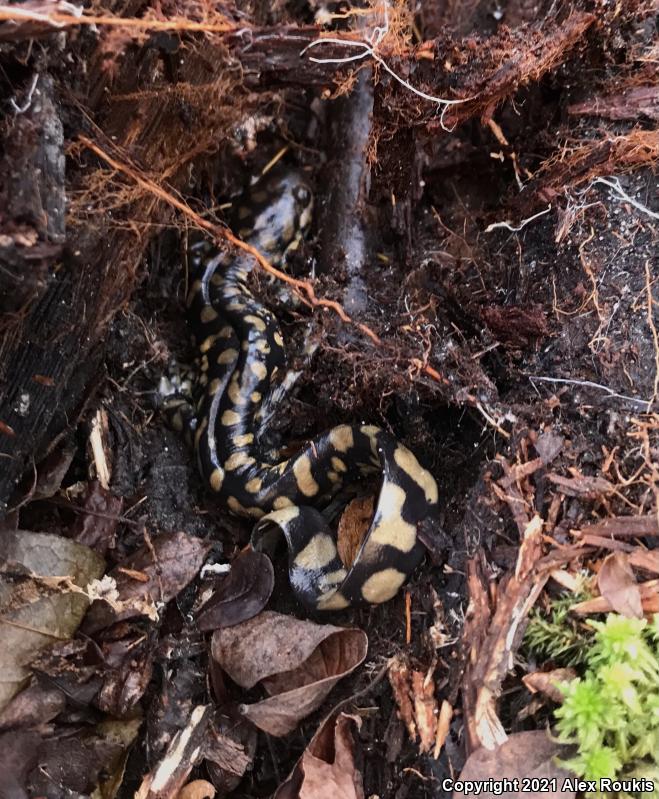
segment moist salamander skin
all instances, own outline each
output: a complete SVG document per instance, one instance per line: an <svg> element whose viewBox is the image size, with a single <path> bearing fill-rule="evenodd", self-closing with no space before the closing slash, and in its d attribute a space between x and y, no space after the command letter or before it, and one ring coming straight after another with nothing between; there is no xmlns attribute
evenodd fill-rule
<svg viewBox="0 0 659 799"><path fill-rule="evenodd" d="M246 281L256 261L243 253L231 259L204 240L192 244L189 260L193 276L186 305L198 353L198 373L191 379L175 386L166 379L160 384L164 410L172 427L187 432L193 442L201 475L220 502L236 515L257 519L251 541L256 548L270 550L282 533L288 545L290 583L300 602L315 610L336 610L358 603L382 603L393 597L423 557L423 548L417 536L417 525L436 511L438 492L435 480L410 451L387 432L373 425L340 425L308 441L293 457L275 463L261 450L256 433L273 386L286 370L284 343L276 317L250 292ZM273 263L280 263L287 252L297 247L311 219L312 194L301 173L288 168L277 172L256 185L237 209L238 234ZM320 512L339 490L377 472L382 478L373 519L352 565L347 568L339 558L335 536Z"/></svg>

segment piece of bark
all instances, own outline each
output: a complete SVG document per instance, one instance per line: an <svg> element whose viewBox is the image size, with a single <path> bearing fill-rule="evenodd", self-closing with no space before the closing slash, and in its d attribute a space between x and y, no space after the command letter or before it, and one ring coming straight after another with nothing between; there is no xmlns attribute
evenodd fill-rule
<svg viewBox="0 0 659 799"><path fill-rule="evenodd" d="M599 522L584 526L578 531L581 536L587 535L608 536L615 538L619 537L624 538L650 536L659 536L659 521L655 513L639 516L628 516L610 517Z"/></svg>
<svg viewBox="0 0 659 799"><path fill-rule="evenodd" d="M166 753L154 769L144 777L138 790L135 794L135 799L174 799L183 787L192 769L203 756L206 734L212 715L211 706L198 705L192 712L187 725L174 736Z"/></svg>
<svg viewBox="0 0 659 799"><path fill-rule="evenodd" d="M654 120L659 120L659 90L656 85L630 87L620 92L603 96L596 96L582 102L570 105L567 107L568 114L577 116L592 115L613 120L636 120L642 115Z"/></svg>

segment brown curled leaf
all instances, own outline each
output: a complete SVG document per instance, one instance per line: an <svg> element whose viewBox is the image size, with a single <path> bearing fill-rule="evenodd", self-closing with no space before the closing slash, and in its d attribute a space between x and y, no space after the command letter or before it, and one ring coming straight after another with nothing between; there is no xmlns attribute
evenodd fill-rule
<svg viewBox="0 0 659 799"><path fill-rule="evenodd" d="M547 732L540 730L515 733L493 749L482 747L473 752L467 760L460 775L460 781L487 781L493 778L499 781L505 779L518 780L519 790L509 790L497 793L490 790L481 791L478 795L483 799L492 799L496 796L506 799L541 799L572 799L576 795L574 791L560 791L564 781L571 773L559 767L554 760L557 756L564 757L571 752L571 748L552 741ZM523 790L523 778L555 779L558 790L539 793ZM476 794L455 791L453 795L454 799L462 799L466 796L476 796Z"/></svg>
<svg viewBox="0 0 659 799"><path fill-rule="evenodd" d="M540 693L546 696L553 701L558 703L562 703L564 695L559 686L564 683L570 682L577 676L575 671L570 668L558 668L550 671L544 672L539 671L528 674L522 678L525 686L532 694Z"/></svg>
<svg viewBox="0 0 659 799"><path fill-rule="evenodd" d="M89 582L102 574L104 567L103 559L87 547L57 535L17 530L3 532L0 538L0 561L3 565L3 572L0 576L0 694L0 710L24 686L30 673L26 666L41 650L57 641L66 641L73 636L90 603L84 592Z"/></svg>
<svg viewBox="0 0 659 799"><path fill-rule="evenodd" d="M339 521L337 532L337 551L342 562L348 569L353 565L373 516L374 504L374 496L354 498L346 507Z"/></svg>
<svg viewBox="0 0 659 799"><path fill-rule="evenodd" d="M236 625L248 620L261 612L268 602L274 586L274 573L271 561L265 554L248 549L239 554L231 564L231 570L227 576L218 580L217 587L209 598L196 613L196 621L199 631L207 632Z"/></svg>
<svg viewBox="0 0 659 799"><path fill-rule="evenodd" d="M206 768L214 785L220 792L222 796L236 789L247 770L251 768L257 749L257 730L243 718L217 712L210 725L204 747L204 756L206 760Z"/></svg>
<svg viewBox="0 0 659 799"><path fill-rule="evenodd" d="M115 495L95 481L88 485L82 511L78 514L69 534L71 538L95 550L104 556L108 548L112 548L114 544L118 522L123 509L123 499Z"/></svg>
<svg viewBox="0 0 659 799"><path fill-rule="evenodd" d="M240 625L215 632L212 639L212 656L237 684L244 688L250 688L261 682L271 697L254 704L241 706L241 712L258 727L273 735L284 735L295 729L299 721L318 708L337 681L351 672L365 659L369 639L363 631L316 624L265 610L258 616Z"/></svg>
<svg viewBox="0 0 659 799"><path fill-rule="evenodd" d="M624 552L613 552L604 559L598 575L598 586L600 593L611 605L614 610L624 616L631 618L643 618L643 610L641 593L630 565L628 555Z"/></svg>
<svg viewBox="0 0 659 799"><path fill-rule="evenodd" d="M200 569L211 547L208 542L182 532L161 534L113 569L104 579L111 582L111 592L108 597L95 600L87 614L83 627L85 633L90 634L105 628L118 621L143 615L154 616L156 604L169 602L192 581Z"/></svg>
<svg viewBox="0 0 659 799"><path fill-rule="evenodd" d="M360 718L343 713L337 715L333 712L321 725L287 779L277 790L273 799L357 799L363 799L364 793L362 776L355 763L353 730L360 727Z"/></svg>
<svg viewBox="0 0 659 799"><path fill-rule="evenodd" d="M41 684L34 679L31 683L12 699L0 713L0 731L4 732L9 729L34 727L46 723L57 716L64 709L66 702L64 694L56 687Z"/></svg>

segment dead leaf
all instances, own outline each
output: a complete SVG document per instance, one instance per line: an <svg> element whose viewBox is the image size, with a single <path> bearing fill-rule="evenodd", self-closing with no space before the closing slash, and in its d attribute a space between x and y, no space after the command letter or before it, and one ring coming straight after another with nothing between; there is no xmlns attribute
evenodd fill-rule
<svg viewBox="0 0 659 799"><path fill-rule="evenodd" d="M646 550L636 546L629 554L629 562L631 566L648 572L654 574L659 574L659 550Z"/></svg>
<svg viewBox="0 0 659 799"><path fill-rule="evenodd" d="M643 618L643 609L640 591L630 565L627 554L623 552L613 552L604 559L598 575L598 586L600 593L611 605L616 612L628 618Z"/></svg>
<svg viewBox="0 0 659 799"><path fill-rule="evenodd" d="M564 437L548 429L539 435L534 445L537 452L542 460L543 464L547 465L555 459L561 451L564 445Z"/></svg>
<svg viewBox="0 0 659 799"><path fill-rule="evenodd" d="M151 679L153 668L153 660L156 643L155 630L152 628L146 633L138 629L132 629L126 625L127 629L120 629L121 636L112 640L104 640L99 643L105 660L105 676L95 704L102 710L115 717L124 717L137 703L142 697Z"/></svg>
<svg viewBox="0 0 659 799"><path fill-rule="evenodd" d="M53 686L60 690L71 703L78 707L86 707L94 701L103 683L104 667L103 657L97 645L91 639L73 639L49 645L38 653L30 664L32 670L42 682Z"/></svg>
<svg viewBox="0 0 659 799"><path fill-rule="evenodd" d="M250 548L240 553L232 562L229 574L217 582L212 594L196 613L196 622L200 631L207 632L239 624L252 618L262 611L269 599L274 585L274 574L272 562L264 553L254 551Z"/></svg>
<svg viewBox="0 0 659 799"><path fill-rule="evenodd" d="M323 722L288 778L277 790L273 799L364 799L363 781L362 776L355 764L353 730L355 726L359 728L361 722L358 718L341 712L338 716L334 714Z"/></svg>
<svg viewBox="0 0 659 799"><path fill-rule="evenodd" d="M86 634L92 634L118 621L144 615L155 619L157 606L169 602L195 578L212 546L208 541L179 532L161 534L115 568L106 576L115 582L116 600L97 599L93 602L84 621L83 630ZM135 579L133 572L140 573L140 579ZM148 579L144 580L141 575L146 575Z"/></svg>
<svg viewBox="0 0 659 799"><path fill-rule="evenodd" d="M102 487L99 482L93 481L88 485L82 509L78 512L69 536L104 556L108 548L114 548L117 525L123 509L123 498L118 497Z"/></svg>
<svg viewBox="0 0 659 799"><path fill-rule="evenodd" d="M546 696L556 703L562 703L564 696L558 686L563 683L569 682L576 678L576 672L570 668L559 668L545 672L538 671L524 676L523 681L528 690L533 694L538 692Z"/></svg>
<svg viewBox="0 0 659 799"><path fill-rule="evenodd" d="M32 496L33 500L49 498L59 491L63 480L70 467L76 452L76 447L69 443L64 443L46 456L37 466L37 479Z"/></svg>
<svg viewBox="0 0 659 799"><path fill-rule="evenodd" d="M24 799L28 796L27 789L28 775L37 763L38 749L41 742L41 737L37 732L19 731L15 731L0 735L0 796L4 799Z"/></svg>
<svg viewBox="0 0 659 799"><path fill-rule="evenodd" d="M564 780L572 775L555 764L555 756L566 757L572 748L553 742L546 731L536 730L512 734L505 742L493 749L480 748L470 755L459 777L460 781L486 781L493 778L497 780L519 780L519 789L499 792L488 791L470 792L455 791L453 795L454 799L461 799L466 796L478 796L482 799L531 799L535 797L539 799L572 799L577 794L573 791L564 791L560 790ZM523 790L522 782L523 778L556 779L558 790L537 792Z"/></svg>
<svg viewBox="0 0 659 799"><path fill-rule="evenodd" d="M124 749L121 743L103 734L97 728L90 731L81 731L74 736L63 734L43 739L39 748L37 765L32 771L29 778L30 795L58 799L79 795L90 795L97 787L102 776L122 754Z"/></svg>
<svg viewBox="0 0 659 799"><path fill-rule="evenodd" d="M41 685L34 678L29 685L13 697L0 713L0 730L4 731L9 729L34 727L46 723L57 716L65 708L65 695L55 687Z"/></svg>
<svg viewBox="0 0 659 799"><path fill-rule="evenodd" d="M204 747L204 756L206 760L206 767L215 787L224 795L236 789L246 772L252 765L257 749L257 730L243 718L231 716L218 712L213 719L207 734Z"/></svg>
<svg viewBox="0 0 659 799"><path fill-rule="evenodd" d="M192 782L187 784L178 794L177 799L214 799L216 791L212 784L205 780L195 780Z"/></svg>
<svg viewBox="0 0 659 799"><path fill-rule="evenodd" d="M643 613L646 614L659 612L659 579L655 579L638 584L638 588L641 598ZM574 605L570 608L570 612L580 616L585 616L597 613L606 613L614 610L611 604L605 597L601 596Z"/></svg>
<svg viewBox="0 0 659 799"><path fill-rule="evenodd" d="M340 560L348 569L353 565L373 516L374 504L374 496L354 498L346 507L339 521L337 531L337 549Z"/></svg>
<svg viewBox="0 0 659 799"><path fill-rule="evenodd" d="M214 632L212 640L212 656L238 685L250 689L260 681L271 697L255 704L241 706L241 712L258 727L273 735L284 735L294 730L299 721L318 707L338 680L352 672L365 658L368 641L364 631L316 624L265 610L258 616L242 624Z"/></svg>
<svg viewBox="0 0 659 799"><path fill-rule="evenodd" d="M106 766L102 780L93 795L93 799L114 799L122 785L126 766L130 750L136 739L142 725L142 715L134 715L130 718L124 719L106 719L96 726L97 732L105 739L118 745L119 749L116 755Z"/></svg>
<svg viewBox="0 0 659 799"><path fill-rule="evenodd" d="M56 640L67 640L76 632L89 603L84 591L88 583L103 574L104 560L89 548L60 536L18 530L3 532L0 536L0 562L4 563L4 573L0 574L0 639L3 645L0 651L0 711L30 677L26 665L42 649ZM47 583L47 578L66 576L70 588Z"/></svg>

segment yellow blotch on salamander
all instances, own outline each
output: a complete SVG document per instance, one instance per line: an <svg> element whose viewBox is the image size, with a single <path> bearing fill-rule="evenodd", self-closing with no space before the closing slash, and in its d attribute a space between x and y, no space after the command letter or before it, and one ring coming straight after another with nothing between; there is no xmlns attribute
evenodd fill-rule
<svg viewBox="0 0 659 799"><path fill-rule="evenodd" d="M209 481L212 489L217 492L220 492L224 479L224 471L220 467L216 467L210 475Z"/></svg>
<svg viewBox="0 0 659 799"><path fill-rule="evenodd" d="M262 509L255 507L248 508L243 506L235 497L231 496L227 498L227 507L238 515L250 517L258 519L265 515Z"/></svg>
<svg viewBox="0 0 659 799"><path fill-rule="evenodd" d="M319 486L313 476L311 468L311 461L308 455L301 455L294 463L293 470L298 488L303 495L309 497L315 496L319 490Z"/></svg>
<svg viewBox="0 0 659 799"><path fill-rule="evenodd" d="M245 487L248 492L255 494L259 492L262 486L262 478L258 477L254 477L245 484Z"/></svg>
<svg viewBox="0 0 659 799"><path fill-rule="evenodd" d="M264 380L267 375L267 369L264 363L260 361L252 361L250 364L250 369L255 376L260 380Z"/></svg>
<svg viewBox="0 0 659 799"><path fill-rule="evenodd" d="M264 332L266 328L266 324L260 317L253 315L247 315L243 318L245 323L251 325L261 332Z"/></svg>
<svg viewBox="0 0 659 799"><path fill-rule="evenodd" d="M241 447L246 446L254 442L254 434L250 433L246 434L238 435L232 437L232 443L237 447Z"/></svg>
<svg viewBox="0 0 659 799"><path fill-rule="evenodd" d="M227 391L229 398L234 405L238 405L246 401L241 393L240 388L239 377L237 373L232 376L232 378Z"/></svg>
<svg viewBox="0 0 659 799"><path fill-rule="evenodd" d="M206 304L203 308L200 314L200 318L203 323L208 323L213 321L218 318L218 312L212 307Z"/></svg>
<svg viewBox="0 0 659 799"><path fill-rule="evenodd" d="M292 500L285 496L280 496L275 498L273 502L273 507L277 510L281 510L281 509L294 506Z"/></svg>
<svg viewBox="0 0 659 799"><path fill-rule="evenodd" d="M242 466L254 464L256 460L243 451L232 453L226 460L224 463L224 469L227 471L233 471Z"/></svg>
<svg viewBox="0 0 659 799"><path fill-rule="evenodd" d="M394 459L397 465L410 476L410 478L422 488L425 494L426 501L432 504L436 503L438 499L438 491L436 482L430 473L420 465L416 458L406 447L399 445L394 452Z"/></svg>
<svg viewBox="0 0 659 799"><path fill-rule="evenodd" d="M354 446L354 440L352 428L347 425L340 425L330 430L329 437L330 442L335 449L340 452L345 453Z"/></svg>
<svg viewBox="0 0 659 799"><path fill-rule="evenodd" d="M218 365L225 365L233 363L238 357L239 353L233 348L230 348L225 350L218 356L217 361Z"/></svg>
<svg viewBox="0 0 659 799"><path fill-rule="evenodd" d="M346 472L347 468L346 464L339 458L334 455L331 459L331 463L333 467L336 472Z"/></svg>
<svg viewBox="0 0 659 799"><path fill-rule="evenodd" d="M221 419L221 423L225 426L229 426L237 424L240 422L240 415L232 410L226 410L222 415Z"/></svg>
<svg viewBox="0 0 659 799"><path fill-rule="evenodd" d="M337 551L336 546L332 537L325 533L316 533L307 544L297 555L294 562L296 566L309 570L315 570L327 566L337 555Z"/></svg>
<svg viewBox="0 0 659 799"><path fill-rule="evenodd" d="M199 348L201 353L207 353L208 351L213 345L217 339L217 335L211 335L206 338L202 343Z"/></svg>
<svg viewBox="0 0 659 799"><path fill-rule="evenodd" d="M320 598L317 603L317 608L320 610L341 610L348 607L350 603L348 601L338 590L328 595Z"/></svg>
<svg viewBox="0 0 659 799"><path fill-rule="evenodd" d="M374 604L382 603L392 598L399 590L406 578L405 574L394 568L387 568L372 575L365 581L362 587L362 595L367 602Z"/></svg>
<svg viewBox="0 0 659 799"><path fill-rule="evenodd" d="M390 484L387 492L381 495L374 527L369 538L368 544L388 545L406 553L412 550L416 542L416 525L405 521L402 516L402 509L406 499L405 491L398 485Z"/></svg>

